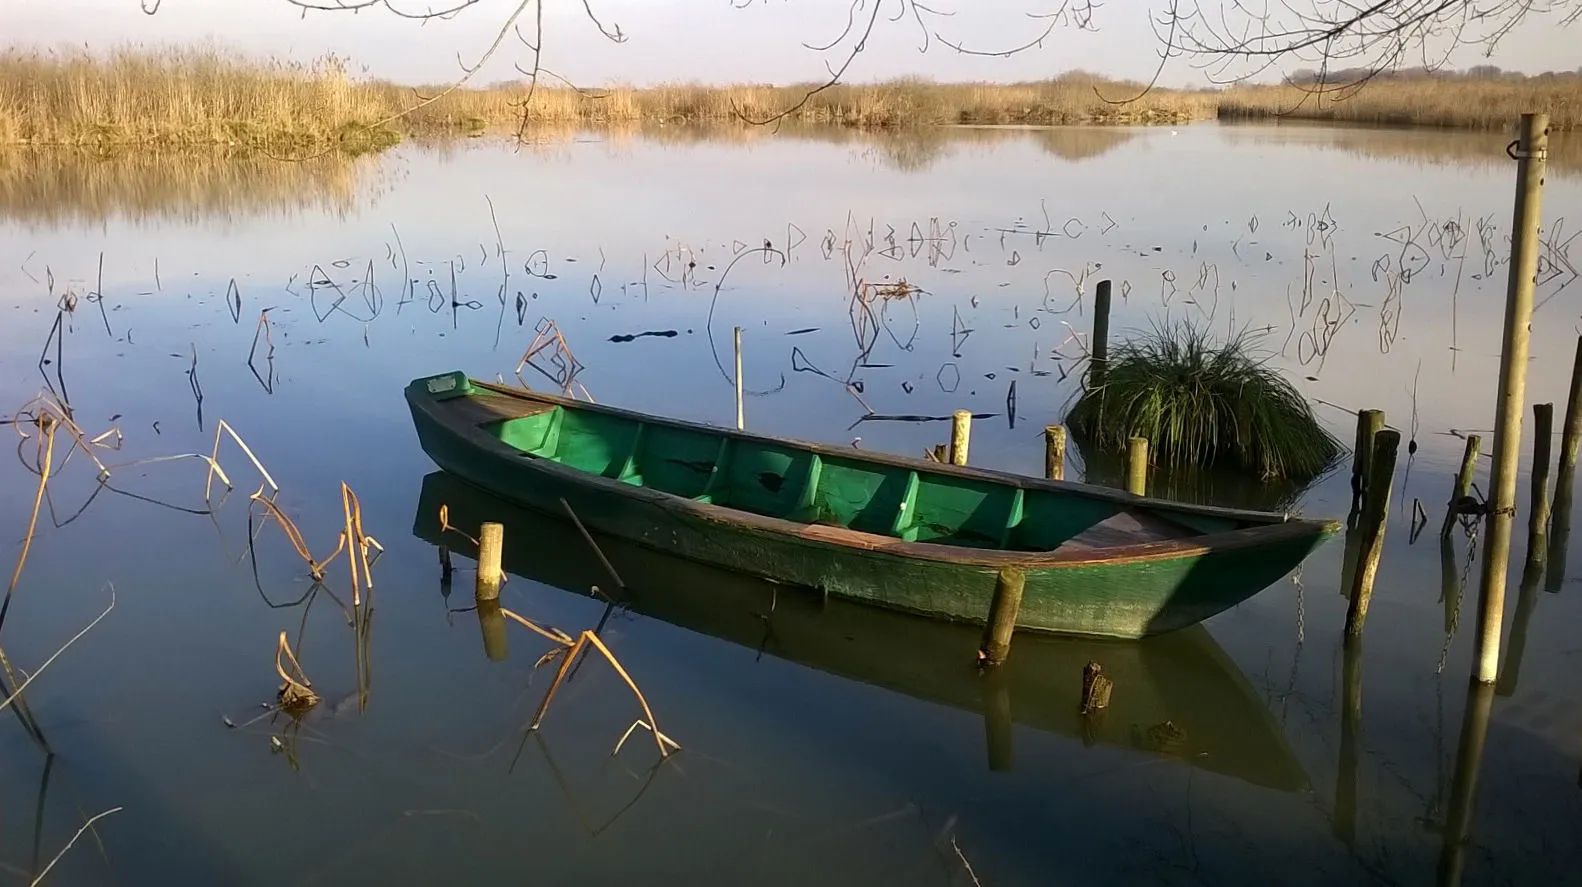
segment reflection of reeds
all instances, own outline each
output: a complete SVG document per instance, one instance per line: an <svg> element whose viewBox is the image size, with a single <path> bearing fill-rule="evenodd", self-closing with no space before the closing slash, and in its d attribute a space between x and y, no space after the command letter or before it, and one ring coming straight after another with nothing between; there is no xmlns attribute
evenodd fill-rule
<svg viewBox="0 0 1582 887"><path fill-rule="evenodd" d="M1335 126L1329 123L1298 120L1281 121L1277 124L1254 123L1225 127L1220 131L1233 143L1272 141L1334 150L1369 159L1407 161L1438 166L1505 168L1511 163L1503 150L1506 137L1492 133L1459 133L1427 128L1410 129L1369 126ZM1559 133L1550 137L1548 160L1549 169L1563 175L1582 174L1582 135ZM1514 116L1505 122L1514 122Z"/></svg>
<svg viewBox="0 0 1582 887"><path fill-rule="evenodd" d="M343 216L355 209L363 177L371 164L336 153L296 163L283 163L265 156L222 147L167 151L123 151L107 154L71 149L20 148L0 151L0 217L29 225L50 226L118 218L136 221L231 221L255 215L286 217L300 211L321 211Z"/></svg>

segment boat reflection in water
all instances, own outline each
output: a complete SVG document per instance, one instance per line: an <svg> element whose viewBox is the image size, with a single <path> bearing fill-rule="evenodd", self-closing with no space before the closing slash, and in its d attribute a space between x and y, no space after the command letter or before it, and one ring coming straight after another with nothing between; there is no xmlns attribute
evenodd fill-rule
<svg viewBox="0 0 1582 887"><path fill-rule="evenodd" d="M981 630L819 596L818 592L779 585L595 534L599 546L630 587L615 593L598 556L569 521L520 508L440 470L424 477L413 531L417 538L467 557L476 556L476 544L459 533L442 531L440 508L446 506L450 525L473 533L485 519L505 525L504 569L515 575L587 597L593 584L633 612L829 673L984 716L991 769L1011 769L1011 724L1082 739L1084 744L1137 749L1270 788L1296 792L1309 784L1281 731L1247 679L1200 624L1137 642L1018 634L1009 661L994 673L980 673L974 664ZM1081 671L1089 661L1099 661L1116 686L1109 707L1091 718L1080 715Z"/></svg>

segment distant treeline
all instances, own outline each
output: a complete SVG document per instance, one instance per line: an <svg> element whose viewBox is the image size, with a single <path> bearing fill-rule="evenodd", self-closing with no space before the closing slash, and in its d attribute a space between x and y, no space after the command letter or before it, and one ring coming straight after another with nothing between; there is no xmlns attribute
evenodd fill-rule
<svg viewBox="0 0 1582 887"><path fill-rule="evenodd" d="M945 84L915 77L876 84L843 84L807 96L811 86L709 86L693 84L586 89L508 82L482 88L411 87L351 77L343 62L333 57L307 64L260 60L211 47L192 48L127 48L96 56L79 50L0 50L0 144L115 146L231 145L293 154L329 147L374 150L408 136L467 134L526 127L723 122L749 125L787 115L788 122L874 128L951 125L1173 124L1214 117L1296 117L1381 123L1492 128L1509 126L1522 109L1549 110L1558 128L1573 128L1582 112L1582 74L1513 77L1486 66L1461 75L1399 73L1377 79L1360 89L1337 89L1312 77L1281 86L1247 86L1222 91L1153 89L1075 71L1047 81L1009 84Z"/></svg>

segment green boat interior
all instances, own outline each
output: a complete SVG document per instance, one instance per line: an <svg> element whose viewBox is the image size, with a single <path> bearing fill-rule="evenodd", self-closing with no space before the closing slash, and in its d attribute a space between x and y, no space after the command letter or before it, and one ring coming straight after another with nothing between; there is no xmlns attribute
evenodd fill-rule
<svg viewBox="0 0 1582 887"><path fill-rule="evenodd" d="M1237 520L1181 511L1129 508L1125 502L1060 490L1026 490L1012 484L871 461L817 453L788 442L750 439L722 433L503 394L468 385L468 395L439 401L435 405L457 421L480 428L526 456L549 460L589 474L711 504L800 523L839 527L903 540L1009 551L1044 552L1062 548L1100 548L1189 537L1243 527Z"/></svg>

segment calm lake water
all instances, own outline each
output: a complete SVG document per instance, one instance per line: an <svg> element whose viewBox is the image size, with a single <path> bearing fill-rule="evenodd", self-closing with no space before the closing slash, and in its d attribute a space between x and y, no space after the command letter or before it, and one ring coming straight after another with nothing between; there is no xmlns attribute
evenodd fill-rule
<svg viewBox="0 0 1582 887"><path fill-rule="evenodd" d="M526 147L481 140L294 164L196 154L96 161L55 153L0 153L0 413L53 389L90 437L117 428L92 454L112 469L107 484L61 434L36 533L4 624L8 657L29 675L112 601L115 608L43 672L27 693L53 757L6 714L0 733L0 883L29 883L93 815L109 809L48 874L59 884L589 883L972 884L1562 883L1582 881L1582 609L1576 564L1518 586L1526 529L1529 418L1499 693L1468 694L1478 570L1464 532L1445 550L1436 535L1465 432L1491 436L1514 177L1503 135L1207 124L1174 129L971 130L877 139L844 132L569 134ZM1327 543L1296 573L1201 627L1137 644L1018 637L1006 673L982 679L972 665L979 632L804 597L604 540L632 594L613 609L587 590L609 578L576 533L458 488L419 449L400 390L411 378L455 369L509 381L548 320L565 338L519 371L530 385L553 388L574 354L576 390L606 403L728 426L734 419L730 332L742 327L748 428L915 456L945 439L951 410L974 410L973 463L1041 474L1043 426L1060 421L1076 389L1097 280L1115 280L1115 336L1180 319L1224 333L1248 327L1344 441L1357 408L1376 407L1420 449L1398 469L1386 552L1361 656L1343 656L1342 539ZM612 668L585 660L534 735L523 732L554 672L537 664L552 644L511 623L505 659L487 657L462 556L450 588L438 567L439 504L463 530L502 517L508 525L506 607L572 633L596 626L683 751L662 762L643 730L610 755L640 709ZM1528 401L1564 404L1581 315L1582 163L1571 143L1557 141L1545 196L1545 241ZM373 616L354 630L344 556L317 587L284 533L248 503L260 473L227 436L218 459L236 488L205 505L203 460L140 461L212 450L221 419L245 438L316 557L335 548L346 482L384 551L373 568ZM1345 515L1349 461L1295 496L1158 480L1157 494L1292 507L1314 517ZM28 530L39 449L27 439L0 469L0 537L8 570ZM299 722L269 712L283 631L324 702ZM1095 722L1076 715L1081 666L1091 658L1116 676L1113 707ZM920 290L853 309L854 287L904 282ZM1410 545L1413 500L1428 510L1430 529Z"/></svg>

